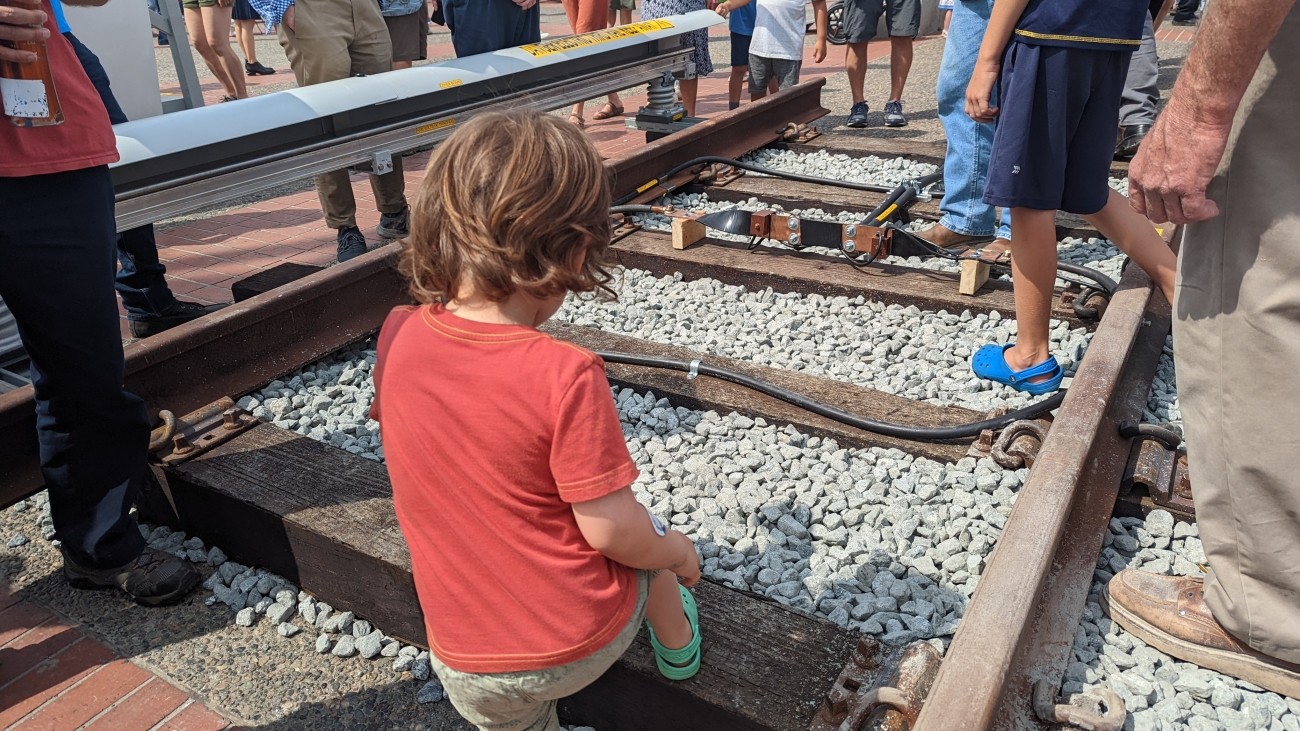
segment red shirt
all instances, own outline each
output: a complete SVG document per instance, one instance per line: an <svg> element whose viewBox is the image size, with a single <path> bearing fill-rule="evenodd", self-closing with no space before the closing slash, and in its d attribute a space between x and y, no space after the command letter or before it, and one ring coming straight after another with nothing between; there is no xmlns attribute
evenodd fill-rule
<svg viewBox="0 0 1300 731"><path fill-rule="evenodd" d="M21 177L78 170L109 164L118 160L115 137L103 103L80 63L70 43L60 34L49 1L45 0L42 7L47 17L45 26L51 33L46 42L55 88L64 118L64 123L56 126L23 128L13 125L7 117L0 115L0 177Z"/></svg>
<svg viewBox="0 0 1300 731"><path fill-rule="evenodd" d="M582 659L610 643L630 619L636 600L635 571L594 551L581 534L569 504L602 497L630 485L639 473L627 450L601 359L591 352L527 327L478 323L459 318L436 306L396 308L387 319L379 337L374 417L379 419L398 521L410 548L414 575L432 651L445 665L464 672L487 673L548 668Z"/></svg>

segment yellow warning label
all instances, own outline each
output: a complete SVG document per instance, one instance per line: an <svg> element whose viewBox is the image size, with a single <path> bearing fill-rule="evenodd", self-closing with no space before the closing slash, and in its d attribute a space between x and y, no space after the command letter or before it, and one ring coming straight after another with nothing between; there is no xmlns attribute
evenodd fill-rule
<svg viewBox="0 0 1300 731"><path fill-rule="evenodd" d="M447 89L460 86L464 82L460 79L455 79L447 81L441 82L439 85L441 89Z"/></svg>
<svg viewBox="0 0 1300 731"><path fill-rule="evenodd" d="M671 29L675 26L669 21L659 19L635 23L604 30L546 40L540 43L521 46L520 48L534 57L541 57L563 52L575 50L621 39L632 37L654 31Z"/></svg>
<svg viewBox="0 0 1300 731"><path fill-rule="evenodd" d="M892 204L879 215L876 219L878 221L884 221L888 219L898 208L897 204Z"/></svg>
<svg viewBox="0 0 1300 731"><path fill-rule="evenodd" d="M448 118L420 126L416 130L416 134L425 134L448 128L453 126L458 122L453 118Z"/></svg>
<svg viewBox="0 0 1300 731"><path fill-rule="evenodd" d="M659 179L654 179L636 188L636 193L643 193L653 187L659 183Z"/></svg>

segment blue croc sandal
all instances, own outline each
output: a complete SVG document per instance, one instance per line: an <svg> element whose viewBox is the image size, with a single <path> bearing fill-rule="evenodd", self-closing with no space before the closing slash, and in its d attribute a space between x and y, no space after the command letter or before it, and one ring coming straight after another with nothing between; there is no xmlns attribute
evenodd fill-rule
<svg viewBox="0 0 1300 731"><path fill-rule="evenodd" d="M692 629L692 639L685 647L678 649L670 649L665 647L658 641L652 628L646 623L659 671L665 678L678 681L689 679L698 673L701 662L700 646L701 642L698 619L698 609L691 593L683 586L679 586L684 610Z"/></svg>
<svg viewBox="0 0 1300 731"><path fill-rule="evenodd" d="M979 377L1007 385L1019 391L1035 395L1047 394L1059 389L1064 374L1054 356L1049 356L1045 362L1020 371L1012 371L1005 359L1005 351L1015 345L1011 343L1006 345L988 344L979 349L972 360L972 371ZM1044 381L1030 383L1030 379L1047 375L1051 377Z"/></svg>

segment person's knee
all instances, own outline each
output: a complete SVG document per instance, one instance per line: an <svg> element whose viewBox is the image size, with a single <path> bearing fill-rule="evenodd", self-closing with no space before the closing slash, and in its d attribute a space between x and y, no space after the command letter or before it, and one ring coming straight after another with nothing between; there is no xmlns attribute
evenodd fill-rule
<svg viewBox="0 0 1300 731"><path fill-rule="evenodd" d="M191 39L191 44L194 50L205 58L214 55L214 50L208 38L204 36L195 35Z"/></svg>

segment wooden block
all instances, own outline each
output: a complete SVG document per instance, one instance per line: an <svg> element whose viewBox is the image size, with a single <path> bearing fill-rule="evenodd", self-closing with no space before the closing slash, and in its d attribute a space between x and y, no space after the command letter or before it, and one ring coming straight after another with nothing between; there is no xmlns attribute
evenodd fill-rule
<svg viewBox="0 0 1300 731"><path fill-rule="evenodd" d="M672 247L676 250L683 250L704 238L707 230L705 226L694 219L678 218L672 218L671 222L672 238Z"/></svg>
<svg viewBox="0 0 1300 731"><path fill-rule="evenodd" d="M989 278L990 272L990 265L986 262L973 259L966 259L961 262L961 270L959 286L959 294L974 296Z"/></svg>
<svg viewBox="0 0 1300 731"><path fill-rule="evenodd" d="M383 465L264 423L190 461L165 468L177 512L173 512L157 486L149 486L139 502L147 520L165 522L222 547L233 560L275 571L332 605L370 620L391 636L423 644L423 622L411 575L409 552L396 523L386 471ZM602 678L560 706L565 722L621 731L785 731L808 728L824 696L852 654L858 635L831 623L716 584L703 582L696 588L703 636L701 673L687 682L671 682L659 675L645 632Z"/></svg>

